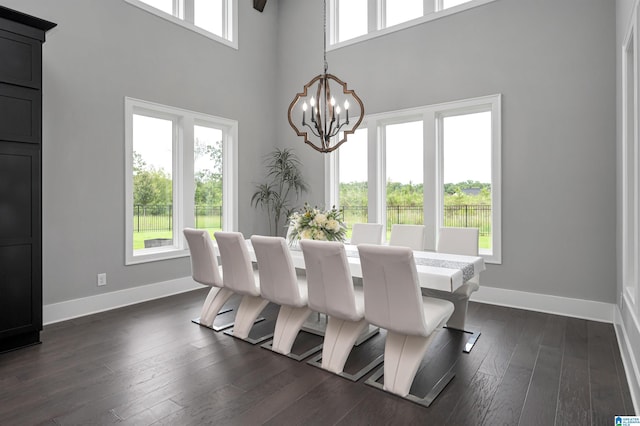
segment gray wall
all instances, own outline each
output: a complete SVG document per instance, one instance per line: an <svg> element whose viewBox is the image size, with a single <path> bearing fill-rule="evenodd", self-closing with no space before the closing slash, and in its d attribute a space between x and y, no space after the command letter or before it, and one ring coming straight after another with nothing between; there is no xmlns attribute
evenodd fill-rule
<svg viewBox="0 0 640 426"><path fill-rule="evenodd" d="M129 266L124 266L124 97L128 96L233 119L239 121L239 215L240 229L246 233L260 231L254 225L257 214L248 206L253 183L261 179L261 157L275 145L275 125L271 102L275 94L275 49L277 22L277 2L272 1L262 14L254 10L249 1L239 1L239 50L235 50L159 18L120 0L2 0L2 5L55 22L59 25L48 33L44 48L43 199L44 305L191 275L188 258ZM108 273L108 286L96 288L97 272Z"/></svg>
<svg viewBox="0 0 640 426"><path fill-rule="evenodd" d="M252 9L249 0L240 0L240 51L233 50L159 19L120 0L2 0L2 4L59 23L49 34L44 51L44 304L48 304L190 275L188 258L124 267L124 163L123 96L129 96L239 120L239 226L245 234L268 231L266 220L248 206L255 184L263 179L262 157L275 146L297 148L312 188L306 199L319 204L324 202L324 165L322 155L301 143L286 122L286 108L304 83L322 70L322 1L270 0L262 15ZM615 119L615 9L612 2L601 0L499 0L491 4L328 53L330 71L347 81L361 96L369 114L497 93L503 93L503 265L490 265L482 280L486 286L614 303L616 266ZM98 289L95 285L96 272L108 272L109 286Z"/></svg>
<svg viewBox="0 0 640 426"><path fill-rule="evenodd" d="M376 113L498 93L503 93L502 202L503 265L490 265L482 279L485 286L612 303L615 299L616 250L615 135L615 10L613 2L598 0L499 0L484 6L330 52L328 56L330 71L349 83L363 100L368 113ZM280 0L279 65L280 110L285 110L296 92L312 77L322 71L322 1ZM323 202L323 171L321 155L303 146L285 121L280 120L278 130L278 142L286 146L297 146L313 178L313 201Z"/></svg>

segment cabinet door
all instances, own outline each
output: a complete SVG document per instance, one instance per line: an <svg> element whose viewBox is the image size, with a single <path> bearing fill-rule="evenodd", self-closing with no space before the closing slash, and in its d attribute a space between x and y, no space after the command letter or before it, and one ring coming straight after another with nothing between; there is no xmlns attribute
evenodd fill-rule
<svg viewBox="0 0 640 426"><path fill-rule="evenodd" d="M3 59L0 62L0 82L23 86L37 89L41 89L41 56L42 46L40 41L31 38L25 37L6 31L0 30L0 57Z"/></svg>
<svg viewBox="0 0 640 426"><path fill-rule="evenodd" d="M31 331L42 329L41 246L40 150L38 145L17 144L0 142L0 338Z"/></svg>
<svg viewBox="0 0 640 426"><path fill-rule="evenodd" d="M37 90L8 85L0 83L0 140L16 142L37 143L41 143L41 92Z"/></svg>

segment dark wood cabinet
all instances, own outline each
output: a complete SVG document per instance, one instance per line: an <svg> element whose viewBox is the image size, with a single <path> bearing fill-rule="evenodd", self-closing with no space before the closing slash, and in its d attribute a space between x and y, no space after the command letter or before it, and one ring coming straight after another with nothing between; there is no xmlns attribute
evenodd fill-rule
<svg viewBox="0 0 640 426"><path fill-rule="evenodd" d="M54 27L53 23L0 6L0 352L38 343L42 324L42 228L41 205L41 156L42 64L41 53L46 31Z"/></svg>

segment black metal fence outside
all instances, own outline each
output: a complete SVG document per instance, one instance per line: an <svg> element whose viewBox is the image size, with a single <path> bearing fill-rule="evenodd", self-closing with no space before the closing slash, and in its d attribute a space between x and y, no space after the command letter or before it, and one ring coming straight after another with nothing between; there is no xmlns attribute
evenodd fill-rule
<svg viewBox="0 0 640 426"><path fill-rule="evenodd" d="M481 235L491 235L491 205L450 205L444 207L444 226L451 227L475 227L479 229ZM160 205L154 206L134 205L134 232L144 232L167 231L172 230L173 218L171 205ZM424 224L424 219L423 207L419 206L387 206L387 229L390 230L393 224ZM209 228L221 228L223 218L222 211L222 206L195 206L195 226L200 229ZM340 208L344 221L349 224L368 221L368 206L349 206Z"/></svg>
<svg viewBox="0 0 640 426"><path fill-rule="evenodd" d="M451 227L475 227L479 229L480 236L491 235L491 205L450 205L444 207L444 226ZM422 206L387 206L387 230L390 231L392 224L423 224L425 219ZM341 208L344 220L349 225L355 223L368 221L367 206L350 206Z"/></svg>
<svg viewBox="0 0 640 426"><path fill-rule="evenodd" d="M148 232L171 231L173 224L173 212L172 205L154 205L150 206L142 205L134 205L134 232ZM212 228L220 228L223 219L222 210L222 206L201 206L199 205L194 207L195 221L195 225L197 229Z"/></svg>

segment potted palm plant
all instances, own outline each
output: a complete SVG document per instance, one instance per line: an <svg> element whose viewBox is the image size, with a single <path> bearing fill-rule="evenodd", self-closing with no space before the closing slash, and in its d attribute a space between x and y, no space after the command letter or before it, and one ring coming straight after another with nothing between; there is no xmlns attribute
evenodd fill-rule
<svg viewBox="0 0 640 426"><path fill-rule="evenodd" d="M292 204L309 189L301 171L301 163L291 148L284 149L277 149L268 154L265 160L267 182L256 186L256 190L251 199L251 205L257 208L259 207L267 212L268 221L271 235L283 235L284 224L296 207Z"/></svg>

